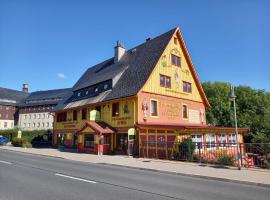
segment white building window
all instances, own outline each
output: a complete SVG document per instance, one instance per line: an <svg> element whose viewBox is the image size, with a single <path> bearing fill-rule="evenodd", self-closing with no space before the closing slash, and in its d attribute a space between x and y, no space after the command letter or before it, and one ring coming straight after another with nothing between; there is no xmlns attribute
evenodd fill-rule
<svg viewBox="0 0 270 200"><path fill-rule="evenodd" d="M192 134L191 137L192 138L192 142L196 143L195 144L195 148L196 150L201 149L202 149L202 144L203 138L202 134Z"/></svg>
<svg viewBox="0 0 270 200"><path fill-rule="evenodd" d="M31 119L31 114L29 114L29 119Z"/></svg>
<svg viewBox="0 0 270 200"><path fill-rule="evenodd" d="M218 138L218 142L221 147L225 147L226 145L226 134L220 134Z"/></svg>
<svg viewBox="0 0 270 200"><path fill-rule="evenodd" d="M45 114L43 114L43 119L45 119Z"/></svg>
<svg viewBox="0 0 270 200"><path fill-rule="evenodd" d="M38 122L37 125L37 127L40 127L40 122Z"/></svg>
<svg viewBox="0 0 270 200"><path fill-rule="evenodd" d="M31 125L29 124L31 123L28 123L28 127L29 129Z"/></svg>
<svg viewBox="0 0 270 200"><path fill-rule="evenodd" d="M46 126L45 125L44 121L42 124L42 127Z"/></svg>
<svg viewBox="0 0 270 200"><path fill-rule="evenodd" d="M49 116L51 115L47 114L47 118L51 117Z"/></svg>
<svg viewBox="0 0 270 200"><path fill-rule="evenodd" d="M26 127L26 123L24 123L24 127Z"/></svg>
<svg viewBox="0 0 270 200"><path fill-rule="evenodd" d="M33 123L33 127L37 126L35 125L37 124Z"/></svg>
<svg viewBox="0 0 270 200"><path fill-rule="evenodd" d="M206 134L206 142L207 148L214 148L215 147L216 139L216 135L214 134Z"/></svg>
<svg viewBox="0 0 270 200"><path fill-rule="evenodd" d="M24 119L26 119L27 115L24 115Z"/></svg>
<svg viewBox="0 0 270 200"><path fill-rule="evenodd" d="M7 128L8 124L7 126L7 122L4 122L4 128Z"/></svg>
<svg viewBox="0 0 270 200"><path fill-rule="evenodd" d="M49 126L49 122L48 121L46 125L47 125L48 128Z"/></svg>
<svg viewBox="0 0 270 200"><path fill-rule="evenodd" d="M235 146L236 146L236 134L229 134L228 137L228 143L230 143L230 145Z"/></svg>
<svg viewBox="0 0 270 200"><path fill-rule="evenodd" d="M34 119L36 119L36 114L34 114Z"/></svg>

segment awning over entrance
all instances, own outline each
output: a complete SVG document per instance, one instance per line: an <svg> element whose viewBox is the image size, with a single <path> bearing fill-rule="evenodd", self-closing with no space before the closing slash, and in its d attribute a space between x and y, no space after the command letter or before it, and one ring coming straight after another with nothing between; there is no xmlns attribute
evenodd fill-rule
<svg viewBox="0 0 270 200"><path fill-rule="evenodd" d="M101 134L111 134L115 132L115 130L107 124L106 123L101 121L99 122L94 121L90 121L90 122L85 123L85 125L80 128L76 133L77 134L81 132L87 128L89 127L89 128L93 129L96 133Z"/></svg>

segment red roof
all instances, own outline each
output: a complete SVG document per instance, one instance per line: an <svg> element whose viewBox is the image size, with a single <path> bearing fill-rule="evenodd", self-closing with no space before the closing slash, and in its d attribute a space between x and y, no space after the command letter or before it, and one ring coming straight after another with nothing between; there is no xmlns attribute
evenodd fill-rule
<svg viewBox="0 0 270 200"><path fill-rule="evenodd" d="M81 132L87 128L88 127L89 127L95 131L96 133L103 134L110 134L115 132L112 127L111 127L107 124L104 122L99 122L91 121L86 123L85 124L85 125L77 131L77 133Z"/></svg>

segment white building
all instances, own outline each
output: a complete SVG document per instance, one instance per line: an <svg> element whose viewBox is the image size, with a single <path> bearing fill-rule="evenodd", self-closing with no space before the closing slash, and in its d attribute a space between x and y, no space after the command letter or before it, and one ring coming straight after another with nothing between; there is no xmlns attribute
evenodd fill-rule
<svg viewBox="0 0 270 200"><path fill-rule="evenodd" d="M52 129L53 127L53 113L52 111L59 101L61 101L65 95L66 95L69 90L70 89L58 89L56 90L38 91L30 94L20 106L19 113L19 128L23 130L45 130Z"/></svg>

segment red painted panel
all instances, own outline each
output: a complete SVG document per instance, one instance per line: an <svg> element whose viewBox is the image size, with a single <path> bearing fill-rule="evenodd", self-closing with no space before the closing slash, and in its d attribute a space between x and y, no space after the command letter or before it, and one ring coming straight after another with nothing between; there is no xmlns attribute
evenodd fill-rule
<svg viewBox="0 0 270 200"><path fill-rule="evenodd" d="M155 158L157 157L156 152L156 140L155 135L148 135L148 157L151 158Z"/></svg>

